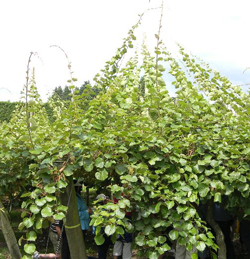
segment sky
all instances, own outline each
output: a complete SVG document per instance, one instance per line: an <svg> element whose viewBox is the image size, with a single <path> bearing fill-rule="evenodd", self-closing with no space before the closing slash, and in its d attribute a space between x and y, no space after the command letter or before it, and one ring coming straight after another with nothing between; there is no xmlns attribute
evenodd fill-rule
<svg viewBox="0 0 250 259"><path fill-rule="evenodd" d="M44 102L56 86L64 87L69 79L68 62L60 48L64 50L70 60L74 77L78 78L77 87L85 82L93 79L94 75L98 73L121 45L123 40L127 35L128 30L138 21L138 15L149 9L154 9L145 13L140 27L135 33L138 39L138 46L141 40L146 34L146 43L152 50L156 43L155 34L158 30L160 15L160 7L162 0L46 0L0 0L0 101L18 101L25 82L27 65L30 52L38 53L33 57L30 66L35 68L37 88ZM161 34L163 42L174 52L175 44L179 43L185 48L187 52L199 57L209 64L214 69L218 70L221 74L227 76L235 85L243 85L244 91L249 87L245 84L250 83L250 53L250 39L249 35L250 19L249 11L250 7L250 0L163 0L164 6ZM50 47L54 45L61 47Z"/></svg>

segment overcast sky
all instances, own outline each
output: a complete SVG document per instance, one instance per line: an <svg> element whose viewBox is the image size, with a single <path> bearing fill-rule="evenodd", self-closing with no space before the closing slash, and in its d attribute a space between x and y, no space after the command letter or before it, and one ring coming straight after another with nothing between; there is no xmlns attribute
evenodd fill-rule
<svg viewBox="0 0 250 259"><path fill-rule="evenodd" d="M38 53L39 58L34 57L31 66L35 66L38 91L45 101L46 94L51 92L56 86L65 86L69 77L66 60L63 53L57 48L51 48L50 45L57 45L64 49L72 63L72 69L79 85L88 80L92 80L95 74L99 72L121 44L128 31L138 19L138 15L147 9L160 6L162 0L120 0L11 0L5 1L1 0L0 5L0 31L1 35L0 46L0 101L14 101L18 100L25 81L27 62L31 51ZM161 33L164 42L171 47L176 41L184 46L188 52L200 57L214 68L226 76L235 84L245 84L250 82L250 70L243 72L250 64L250 39L249 35L250 19L250 0L164 0L164 10L163 27ZM140 39L146 33L148 46L153 47L156 42L154 35L158 30L158 26L160 15L160 9L146 13L141 26L135 35Z"/></svg>

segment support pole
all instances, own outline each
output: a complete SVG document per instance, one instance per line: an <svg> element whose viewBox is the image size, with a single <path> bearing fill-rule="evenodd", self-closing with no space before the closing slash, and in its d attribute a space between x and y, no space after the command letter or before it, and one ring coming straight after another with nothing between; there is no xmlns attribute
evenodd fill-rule
<svg viewBox="0 0 250 259"><path fill-rule="evenodd" d="M87 259L86 247L85 246L83 235L81 228L79 217L77 204L77 200L72 177L71 178L70 176L68 185L65 190L64 193L62 193L60 197L61 201L61 204L68 207L65 224L64 227L64 231L66 231L67 238L70 251L71 259Z"/></svg>
<svg viewBox="0 0 250 259"><path fill-rule="evenodd" d="M20 252L18 244L13 230L9 221L8 215L1 201L0 202L0 226L2 230L8 249L11 255L11 258L16 259L20 259L22 256Z"/></svg>

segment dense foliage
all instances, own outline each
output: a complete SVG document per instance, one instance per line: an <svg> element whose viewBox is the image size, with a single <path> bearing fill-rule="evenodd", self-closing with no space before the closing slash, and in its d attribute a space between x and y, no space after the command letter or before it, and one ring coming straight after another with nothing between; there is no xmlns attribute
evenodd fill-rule
<svg viewBox="0 0 250 259"><path fill-rule="evenodd" d="M9 102L1 101L0 104L0 122L7 121L9 122L10 121L12 112L16 109L16 105L19 103L15 102Z"/></svg>
<svg viewBox="0 0 250 259"><path fill-rule="evenodd" d="M20 102L7 102L4 101L0 102L0 122L4 121L9 122L12 116L12 114L18 106L20 106L25 105ZM81 87L75 87L74 92L74 94L79 96L79 95L83 96L83 95L90 100L94 98L98 93L99 89L92 87L89 81L85 81L84 84L83 83ZM68 85L63 88L60 86L54 88L52 95L49 99L54 98L54 99L58 99L66 102L71 100L71 91ZM42 106L44 107L46 111L50 121L54 121L53 114L53 110L48 102L45 102Z"/></svg>
<svg viewBox="0 0 250 259"><path fill-rule="evenodd" d="M117 234L124 234L124 229L134 232L136 246L150 258L158 258L158 255L170 249L167 239L186 245L189 250L195 245L201 252L206 246L216 250L212 233L201 219L197 212L198 205L211 199L216 202L221 202L223 196L224 206L236 213L250 214L249 189L250 174L249 161L250 150L249 141L249 96L238 87L233 87L229 80L210 68L205 64L185 53L180 46L181 61L176 60L165 48L163 43L159 41L155 51L156 57L152 56L143 44L141 54L136 52L123 68L119 63L129 48L133 48L134 32L135 26L111 60L95 79L95 87L102 90L95 98L86 98L86 94L79 96L74 94L74 78L68 80L72 85L71 101L66 106L64 102L49 100L55 120L50 121L36 91L34 77L26 88L26 106L17 111L9 123L0 124L0 135L0 195L26 190L23 199L23 221L19 228L28 228L24 250L31 255L35 250L36 233L47 227L49 218L63 219L67 208L59 203L59 194L64 191L71 176L83 178L86 184L103 188L120 200L117 204L110 203L96 208L91 223L98 229L95 239L98 244L103 242L102 228L115 239ZM175 100L170 96L163 76L170 74L177 93ZM131 211L133 215L131 223L125 216L126 211ZM140 82L143 74L143 91Z"/></svg>
<svg viewBox="0 0 250 259"><path fill-rule="evenodd" d="M82 85L81 87L74 87L74 95L84 95L85 93L86 98L91 99L92 99L99 93L100 89L91 86L91 85L89 81L85 81ZM57 98L64 101L71 101L72 96L71 94L72 92L68 85L63 88L60 86L58 87L56 87L53 91L52 97Z"/></svg>
<svg viewBox="0 0 250 259"><path fill-rule="evenodd" d="M4 101L0 102L0 122L9 122L11 119L13 114L17 109L21 109L25 106L24 103L20 102L7 102ZM49 104L47 102L42 105L45 109L50 120L53 120L52 115L53 117L53 112Z"/></svg>

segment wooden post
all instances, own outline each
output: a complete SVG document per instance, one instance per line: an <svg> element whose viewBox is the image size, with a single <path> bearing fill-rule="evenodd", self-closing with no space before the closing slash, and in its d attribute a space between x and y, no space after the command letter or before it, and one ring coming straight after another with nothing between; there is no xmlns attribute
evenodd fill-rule
<svg viewBox="0 0 250 259"><path fill-rule="evenodd" d="M71 259L87 259L86 247L85 246L83 235L81 228L79 217L77 204L77 200L72 177L71 178L70 176L68 185L65 190L63 194L62 192L60 197L61 201L61 205L68 206L68 209L64 226L64 231L66 231L67 238L70 251Z"/></svg>
<svg viewBox="0 0 250 259"><path fill-rule="evenodd" d="M9 221L9 219L4 207L1 201L0 202L0 224L7 246L12 258L15 259L20 259L22 256L20 252L18 244L13 230Z"/></svg>
<svg viewBox="0 0 250 259"><path fill-rule="evenodd" d="M213 202L211 199L208 203L208 210L206 220L208 223L213 229L215 233L216 237L216 242L219 248L218 251L218 259L226 259L226 253L227 255L225 242L224 240L224 236L219 225L217 224L213 218Z"/></svg>

